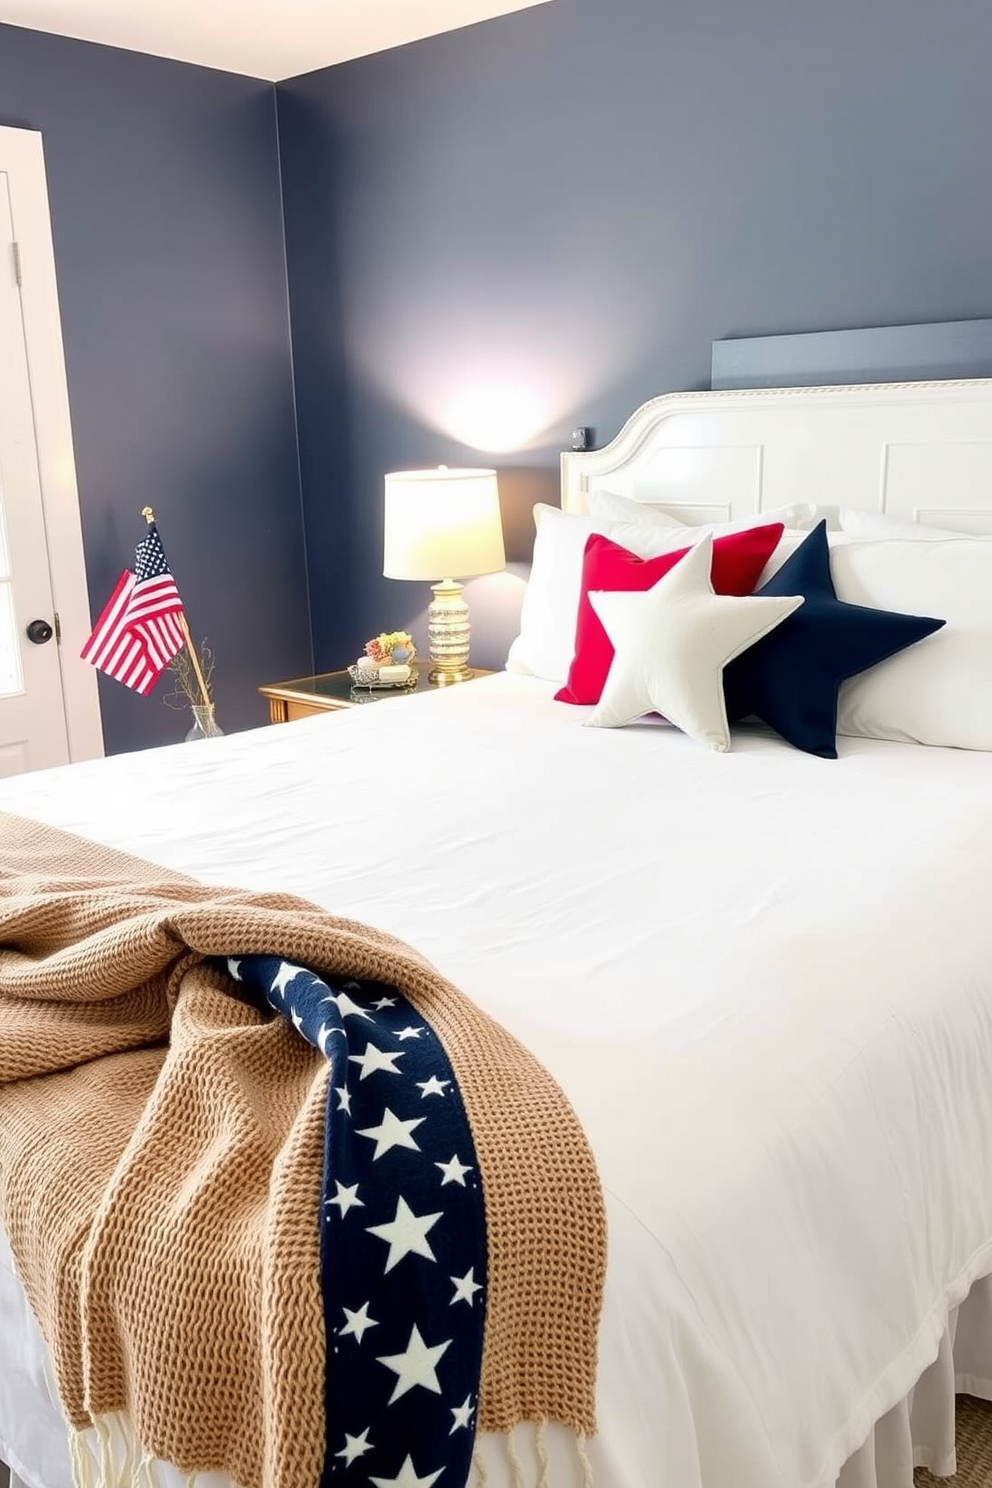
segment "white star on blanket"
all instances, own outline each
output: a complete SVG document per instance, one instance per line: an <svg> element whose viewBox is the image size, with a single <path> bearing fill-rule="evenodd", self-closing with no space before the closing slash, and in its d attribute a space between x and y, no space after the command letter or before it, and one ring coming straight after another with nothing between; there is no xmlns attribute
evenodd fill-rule
<svg viewBox="0 0 992 1488"><path fill-rule="evenodd" d="M342 1018L346 1016L354 1016L373 1021L368 1011L355 1002L343 990L340 994L328 996L323 1001L334 1005Z"/></svg>
<svg viewBox="0 0 992 1488"><path fill-rule="evenodd" d="M349 1465L369 1451L373 1449L374 1444L368 1441L369 1429L368 1428L357 1438L345 1432L345 1446L343 1450L339 1451L334 1455L345 1458L345 1464Z"/></svg>
<svg viewBox="0 0 992 1488"><path fill-rule="evenodd" d="M358 1191L358 1183L346 1187L339 1180L335 1180L337 1190L335 1196L325 1201L325 1207L332 1206L337 1206L342 1216L348 1213L352 1207L365 1207L364 1202L357 1197Z"/></svg>
<svg viewBox="0 0 992 1488"><path fill-rule="evenodd" d="M446 1087L451 1083L446 1080L440 1080L433 1075L429 1080L421 1082L417 1082L418 1087L421 1091L422 1098L435 1095L442 1097L445 1095Z"/></svg>
<svg viewBox="0 0 992 1488"><path fill-rule="evenodd" d="M407 1255L416 1254L432 1261L437 1259L425 1236L443 1216L442 1212L420 1216L415 1215L401 1196L397 1203L396 1215L393 1221L387 1224L367 1227L370 1233L388 1242L390 1248L384 1271L389 1272Z"/></svg>
<svg viewBox="0 0 992 1488"><path fill-rule="evenodd" d="M394 1147L402 1147L419 1152L421 1150L411 1133L424 1122L427 1118L416 1118L404 1122L387 1107L378 1126L358 1130L358 1134L376 1142L373 1160L377 1161Z"/></svg>
<svg viewBox="0 0 992 1488"><path fill-rule="evenodd" d="M455 1286L455 1292L450 1305L460 1301L466 1301L470 1307L474 1305L474 1294L482 1290L480 1285L474 1281L474 1268L470 1268L466 1275L460 1278L453 1276L450 1279Z"/></svg>
<svg viewBox="0 0 992 1488"><path fill-rule="evenodd" d="M370 1480L375 1488L431 1488L441 1474L442 1469L422 1477L417 1475L411 1458L408 1454L399 1473L395 1478L387 1479L373 1476Z"/></svg>
<svg viewBox="0 0 992 1488"><path fill-rule="evenodd" d="M391 1405L409 1390L418 1385L437 1394L441 1393L435 1366L450 1346L451 1339L429 1348L414 1324L406 1350L402 1354L387 1356L378 1356L378 1361L397 1374L397 1382L389 1402Z"/></svg>
<svg viewBox="0 0 992 1488"><path fill-rule="evenodd" d="M456 1183L463 1187L465 1186L465 1175L472 1171L471 1167L461 1163L456 1154L447 1163L435 1162L434 1166L439 1168L443 1175L441 1187L451 1183Z"/></svg>
<svg viewBox="0 0 992 1488"><path fill-rule="evenodd" d="M470 1425L473 1409L471 1395L468 1395L461 1406L451 1408L451 1412L454 1419L449 1435L460 1429L467 1429Z"/></svg>
<svg viewBox="0 0 992 1488"><path fill-rule="evenodd" d="M404 1051L384 1052L373 1045L369 1042L363 1055L349 1055L349 1062L357 1064L361 1067L360 1079L365 1080L372 1074L381 1071L393 1074L399 1074L395 1061L404 1057Z"/></svg>
<svg viewBox="0 0 992 1488"><path fill-rule="evenodd" d="M348 1322L339 1331L339 1336L354 1336L360 1344L365 1332L370 1328L378 1326L378 1322L368 1316L369 1302L366 1302L359 1310L343 1309Z"/></svg>
<svg viewBox="0 0 992 1488"><path fill-rule="evenodd" d="M313 974L306 968L283 961L272 983L270 990L274 993L284 993L290 984L295 981L298 977L306 975L312 978Z"/></svg>

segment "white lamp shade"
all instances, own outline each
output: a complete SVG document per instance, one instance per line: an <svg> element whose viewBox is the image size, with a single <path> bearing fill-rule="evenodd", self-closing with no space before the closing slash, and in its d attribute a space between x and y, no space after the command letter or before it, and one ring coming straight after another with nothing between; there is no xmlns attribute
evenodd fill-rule
<svg viewBox="0 0 992 1488"><path fill-rule="evenodd" d="M384 575L391 578L432 581L448 578L464 578L498 571L506 567L496 471L481 469L456 469L440 468L392 473L385 475Z"/></svg>

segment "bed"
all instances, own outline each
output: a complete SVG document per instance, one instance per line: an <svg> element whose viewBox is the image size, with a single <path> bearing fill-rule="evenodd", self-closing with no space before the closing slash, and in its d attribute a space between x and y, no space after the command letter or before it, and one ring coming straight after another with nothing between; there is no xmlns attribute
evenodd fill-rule
<svg viewBox="0 0 992 1488"><path fill-rule="evenodd" d="M618 730L582 727L589 713L554 700L561 677L536 675L518 644L514 671L385 706L0 781L0 808L142 856L208 883L290 892L403 937L530 1048L561 1084L585 1128L603 1183L610 1251L599 1343L598 1428L584 1464L552 1426L543 1468L527 1426L515 1432L515 1451L483 1438L475 1473L492 1488L547 1488L910 1488L913 1463L952 1473L954 1389L992 1399L992 929L992 752L845 733L833 763L793 748L759 723L736 728L730 753L712 751L657 720ZM644 406L605 450L563 456L562 513L582 520L597 492L691 524L748 522L798 501L945 531L932 545L896 528L841 532L834 553L851 548L849 583L867 582L856 558L871 542L929 553L967 548L964 564L985 564L984 534L992 534L992 382L667 395ZM29 1488L70 1488L73 1475L45 1348L0 1236L0 1455ZM182 1481L166 1462L155 1464L162 1483ZM973 673L976 699L991 689Z"/></svg>

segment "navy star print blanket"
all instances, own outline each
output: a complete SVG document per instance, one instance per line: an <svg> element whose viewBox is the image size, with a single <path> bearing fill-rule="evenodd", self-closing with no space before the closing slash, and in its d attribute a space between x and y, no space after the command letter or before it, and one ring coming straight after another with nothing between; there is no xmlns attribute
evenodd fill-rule
<svg viewBox="0 0 992 1488"><path fill-rule="evenodd" d="M231 976L261 995L332 1062L323 1166L321 1260L326 1340L326 1454L322 1483L328 1488L429 1488L441 1477L454 1488L467 1482L471 1464L482 1357L486 1290L486 1231L484 1203L472 1135L451 1066L434 1031L397 990L375 983L331 982L277 957L250 956L226 963Z"/></svg>

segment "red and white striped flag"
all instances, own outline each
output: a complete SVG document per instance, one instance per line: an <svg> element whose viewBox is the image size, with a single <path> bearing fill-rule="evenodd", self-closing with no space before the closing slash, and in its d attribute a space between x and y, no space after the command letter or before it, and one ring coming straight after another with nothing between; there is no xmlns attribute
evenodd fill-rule
<svg viewBox="0 0 992 1488"><path fill-rule="evenodd" d="M81 653L81 657L115 679L142 695L147 695L169 663L185 643L185 634L181 622L183 605L167 563L162 543L155 525L151 524L146 535L136 547L134 572L124 570Z"/></svg>

